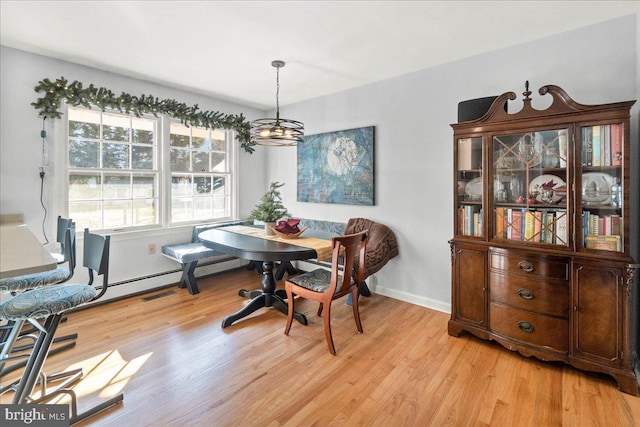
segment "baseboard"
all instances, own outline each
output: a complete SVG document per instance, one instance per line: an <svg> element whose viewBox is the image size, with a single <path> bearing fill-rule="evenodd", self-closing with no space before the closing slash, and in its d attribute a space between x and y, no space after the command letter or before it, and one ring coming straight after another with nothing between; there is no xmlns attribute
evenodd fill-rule
<svg viewBox="0 0 640 427"><path fill-rule="evenodd" d="M449 314L451 313L451 304L436 300L397 290L383 287L384 286L377 286L373 289L371 289L372 292L391 298L406 302Z"/></svg>

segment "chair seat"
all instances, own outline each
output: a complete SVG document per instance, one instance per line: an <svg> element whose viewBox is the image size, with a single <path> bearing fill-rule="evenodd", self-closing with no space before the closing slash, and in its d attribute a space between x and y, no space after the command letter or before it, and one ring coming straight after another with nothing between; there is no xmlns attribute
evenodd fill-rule
<svg viewBox="0 0 640 427"><path fill-rule="evenodd" d="M59 267L54 270L3 279L0 280L0 292L18 292L20 293L40 287L45 286L52 285L68 280L71 274L68 268Z"/></svg>
<svg viewBox="0 0 640 427"><path fill-rule="evenodd" d="M90 300L96 296L95 287L82 284L61 284L38 288L20 294L12 298L0 305L0 319L15 320L45 318L53 314L57 314L80 305Z"/></svg>
<svg viewBox="0 0 640 427"><path fill-rule="evenodd" d="M176 260L181 263L187 263L224 254L209 248L201 243L198 242L194 243L190 243L162 246L162 253Z"/></svg>
<svg viewBox="0 0 640 427"><path fill-rule="evenodd" d="M331 271L323 269L318 269L308 272L290 278L287 280L301 287L317 292L322 293L326 291L330 285L331 275ZM341 281L342 274L338 274L339 279L337 280Z"/></svg>

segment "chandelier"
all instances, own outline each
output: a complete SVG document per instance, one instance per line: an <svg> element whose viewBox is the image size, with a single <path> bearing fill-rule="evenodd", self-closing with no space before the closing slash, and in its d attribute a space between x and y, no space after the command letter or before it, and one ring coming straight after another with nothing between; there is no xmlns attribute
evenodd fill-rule
<svg viewBox="0 0 640 427"><path fill-rule="evenodd" d="M277 69L276 111L276 118L267 118L257 119L251 122L250 139L251 143L267 146L293 146L304 141L304 124L298 121L280 118L279 109L279 91L280 87L279 80L279 69L285 66L285 62L280 60L275 60L270 64Z"/></svg>

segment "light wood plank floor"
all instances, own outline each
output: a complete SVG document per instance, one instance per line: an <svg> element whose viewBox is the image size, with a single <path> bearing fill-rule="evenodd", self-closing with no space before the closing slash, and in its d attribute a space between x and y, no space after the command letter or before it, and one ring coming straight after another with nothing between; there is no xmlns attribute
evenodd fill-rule
<svg viewBox="0 0 640 427"><path fill-rule="evenodd" d="M85 369L85 378L74 387L79 395L79 410L123 390L125 402L78 425L100 426L368 426L640 426L640 399L618 391L613 380L606 376L584 373L558 363L543 363L467 335L457 338L447 336L447 314L377 295L360 299L364 335L357 334L350 307L340 302L334 307L332 319L337 356L331 356L326 347L321 319L315 315L316 305L302 300L296 307L310 318L308 327L294 323L289 337L283 335L285 316L272 309L264 309L224 330L220 327L223 317L239 309L245 301L236 295L239 288L256 289L260 279L254 271L239 270L199 280L200 294L192 297L185 289L171 288L95 307L70 314L58 333L79 332L78 347L50 357L47 363L48 372L79 366ZM147 302L141 298L168 292L176 292ZM11 396L7 393L1 400L5 404Z"/></svg>

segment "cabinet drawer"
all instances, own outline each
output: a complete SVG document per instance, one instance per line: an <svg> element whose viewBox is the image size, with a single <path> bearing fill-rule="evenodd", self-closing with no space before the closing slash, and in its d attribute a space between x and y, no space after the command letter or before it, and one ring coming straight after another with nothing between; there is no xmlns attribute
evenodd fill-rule
<svg viewBox="0 0 640 427"><path fill-rule="evenodd" d="M549 347L564 352L568 352L568 320L556 318L528 312L494 303L490 303L490 329L495 332L504 336L539 346Z"/></svg>
<svg viewBox="0 0 640 427"><path fill-rule="evenodd" d="M569 262L567 259L552 257L536 257L528 254L506 253L491 252L490 257L490 266L492 270L498 270L502 272L530 277L536 277L561 280L562 281L568 281L569 277Z"/></svg>
<svg viewBox="0 0 640 427"><path fill-rule="evenodd" d="M563 317L568 317L569 313L569 286L564 284L554 284L525 277L515 276L511 276L494 272L490 272L490 297L492 302L497 302L513 306L522 309L540 313Z"/></svg>

